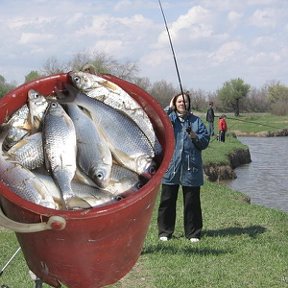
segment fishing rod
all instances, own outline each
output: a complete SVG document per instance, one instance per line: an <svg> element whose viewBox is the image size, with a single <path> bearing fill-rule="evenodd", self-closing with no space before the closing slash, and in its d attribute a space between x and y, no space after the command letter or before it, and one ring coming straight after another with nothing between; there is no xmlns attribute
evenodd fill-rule
<svg viewBox="0 0 288 288"><path fill-rule="evenodd" d="M1 270L0 273L0 277L2 275L4 271L10 263L18 253L21 249L21 247L19 247L11 257Z"/></svg>
<svg viewBox="0 0 288 288"><path fill-rule="evenodd" d="M179 69L178 66L175 52L173 46L172 41L169 30L167 24L166 18L163 10L162 5L160 0L158 0L160 8L162 14L166 29L168 35L169 41L173 56L175 65L178 78L178 80L180 88L181 93L184 98L183 86L182 85ZM184 104L185 102L183 98Z"/></svg>

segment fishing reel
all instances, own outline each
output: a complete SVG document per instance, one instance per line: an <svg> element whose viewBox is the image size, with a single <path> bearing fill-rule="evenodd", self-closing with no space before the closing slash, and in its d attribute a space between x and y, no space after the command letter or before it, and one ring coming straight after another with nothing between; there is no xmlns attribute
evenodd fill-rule
<svg viewBox="0 0 288 288"><path fill-rule="evenodd" d="M186 131L189 135L192 131L192 128L189 126L190 127L186 128Z"/></svg>

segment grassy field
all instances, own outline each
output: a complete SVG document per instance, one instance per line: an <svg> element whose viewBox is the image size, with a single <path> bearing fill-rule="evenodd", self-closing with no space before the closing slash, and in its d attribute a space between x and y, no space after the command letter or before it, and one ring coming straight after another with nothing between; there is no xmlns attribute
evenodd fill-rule
<svg viewBox="0 0 288 288"><path fill-rule="evenodd" d="M284 116L278 116L266 113L244 113L237 117L230 113L226 113L227 119L226 119L228 126L228 132L251 134L260 134L264 132L271 132L286 129L288 129L288 115ZM215 128L217 129L218 118L215 118ZM200 114L199 115L203 120L206 115Z"/></svg>
<svg viewBox="0 0 288 288"><path fill-rule="evenodd" d="M189 288L193 287L210 288L288 288L288 213L246 203L244 195L218 183L213 183L206 181L201 193L204 222L203 237L199 243L191 243L183 237L183 207L181 192L179 196L176 229L174 237L170 242L159 242L157 235L157 229L156 220L159 197L158 197L142 253L133 269L121 280L117 283L106 287L113 288L159 288L170 287ZM9 265L0 278L0 285L5 284L12 288L33 288L34 284L28 274L28 270L21 251ZM213 141L203 154L204 162L221 163L227 161L227 153L243 145L233 137L228 137L226 143ZM19 247L14 233L0 228L0 263L1 269ZM279 123L287 126L288 117L277 119L271 116L269 124L273 125ZM257 122L266 120L270 117L260 114L253 121ZM237 129L248 129L248 123L242 124L239 120ZM44 283L43 288L50 287ZM232 124L228 119L230 128ZM254 133L259 128L254 128Z"/></svg>
<svg viewBox="0 0 288 288"><path fill-rule="evenodd" d="M203 163L206 165L210 164L225 165L229 165L229 160L228 155L232 153L234 151L240 149L247 149L248 147L240 142L237 138L228 135L226 138L226 142L225 143L217 141L215 138L212 138L210 142L208 147L202 152L203 159Z"/></svg>
<svg viewBox="0 0 288 288"><path fill-rule="evenodd" d="M138 287L148 288L177 287L185 288L195 287L216 288L257 287L261 288L266 287L288 287L288 260L287 239L288 235L287 226L288 214L254 205L250 205L244 202L242 195L218 184L206 182L202 190L202 201L204 220L204 233L203 238L198 244L192 244L183 237L182 198L178 202L178 219L176 229L175 238L171 241L163 243L158 241L156 225L156 209L144 247L143 252L135 268L119 283L110 287L135 287L136 282Z"/></svg>
<svg viewBox="0 0 288 288"><path fill-rule="evenodd" d="M288 288L288 251L287 247L288 231L288 214L283 212L246 203L242 194L235 192L220 184L206 182L202 190L202 205L204 220L203 238L199 243L193 244L183 237L182 197L179 197L178 206L178 213L175 236L171 241L162 243L158 240L156 223L158 199L150 226L141 255L133 269L118 283L107 287L112 288L149 288L178 287L185 288L198 287L213 288L217 287L222 288L265 287ZM34 284L29 277L27 267L23 259L22 253L19 253L7 268L0 279L1 284L5 283L12 288L33 288ZM10 258L18 246L13 232L3 231L0 234L1 239L0 250L0 259L3 264ZM43 284L45 288L50 286Z"/></svg>

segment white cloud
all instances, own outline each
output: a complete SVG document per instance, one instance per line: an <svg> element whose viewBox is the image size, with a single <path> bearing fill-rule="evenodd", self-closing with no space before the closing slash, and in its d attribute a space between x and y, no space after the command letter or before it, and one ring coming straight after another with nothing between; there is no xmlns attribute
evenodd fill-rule
<svg viewBox="0 0 288 288"><path fill-rule="evenodd" d="M251 42L252 46L253 46L260 49L267 49L265 48L269 47L267 48L272 47L275 45L275 37L271 36L262 36L262 35L257 37Z"/></svg>
<svg viewBox="0 0 288 288"><path fill-rule="evenodd" d="M276 25L277 21L275 17L275 11L271 9L257 9L253 14L250 19L250 24L255 26L258 27L265 28L269 27L274 28Z"/></svg>
<svg viewBox="0 0 288 288"><path fill-rule="evenodd" d="M200 6L195 6L190 9L185 14L181 15L172 23L170 28L168 27L169 32L171 37L173 41L177 42L186 46L190 46L187 42L188 39L196 41L197 39L212 37L213 33L213 29L210 23L212 17L209 11ZM167 31L165 30L160 33L158 40L158 47L162 47L167 45L168 40L167 35Z"/></svg>
<svg viewBox="0 0 288 288"><path fill-rule="evenodd" d="M247 63L251 65L264 66L273 66L275 63L280 61L281 59L280 55L276 53L272 52L267 53L263 52L260 52L252 56L247 59Z"/></svg>
<svg viewBox="0 0 288 288"><path fill-rule="evenodd" d="M200 6L195 6L190 9L187 13L187 14L181 16L172 24L171 31L171 35L176 38L177 37L177 33L181 31L182 30L187 30L196 25L204 30L206 29L205 22L205 21L209 16L209 11L205 9Z"/></svg>
<svg viewBox="0 0 288 288"><path fill-rule="evenodd" d="M20 81L32 70L40 70L49 57L57 57L59 62L70 61L69 57L84 51L107 53L119 61L132 61L139 65L140 76L147 77L153 82L164 79L177 85L175 66L162 16L156 0L99 0L95 1L87 0L80 2L76 0L31 0L28 5L23 1L3 1L0 12L0 31L3 40L0 45L0 73L9 81ZM162 3L169 27L184 85L196 89L200 88L212 90L233 77L241 76L253 85L259 85L270 79L272 66L275 79L283 79L288 65L287 53L288 41L287 35L288 1L280 0L245 0L241 1L221 0L181 0L177 1L163 0Z"/></svg>
<svg viewBox="0 0 288 288"><path fill-rule="evenodd" d="M27 26L32 27L34 26L36 28L40 26L46 25L52 22L53 22L53 17L37 17L30 19L32 18L26 17L17 17L13 18L13 17L7 21L7 27L10 29L16 29L20 30L21 29L25 29Z"/></svg>
<svg viewBox="0 0 288 288"><path fill-rule="evenodd" d="M95 46L92 46L88 48L89 53L93 53L93 51L104 51L109 55L114 55L115 59L119 59L117 57L117 55L123 55L125 51L125 47L124 43L120 40L100 40L95 43Z"/></svg>
<svg viewBox="0 0 288 288"><path fill-rule="evenodd" d="M55 39L54 35L49 34L37 33L22 33L19 43L22 44L28 44L43 43Z"/></svg>
<svg viewBox="0 0 288 288"><path fill-rule="evenodd" d="M228 14L228 19L230 23L234 24L238 22L243 16L242 13L239 13L235 11L230 11Z"/></svg>
<svg viewBox="0 0 288 288"><path fill-rule="evenodd" d="M242 52L240 51L243 50L244 46L243 44L237 41L232 41L230 42L224 43L218 50L210 54L209 57L215 64L220 64L224 62L230 61L238 57L238 52Z"/></svg>

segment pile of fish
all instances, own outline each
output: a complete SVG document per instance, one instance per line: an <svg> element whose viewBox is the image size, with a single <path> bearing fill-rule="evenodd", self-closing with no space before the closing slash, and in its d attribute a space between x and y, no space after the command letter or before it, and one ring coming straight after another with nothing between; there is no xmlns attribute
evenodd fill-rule
<svg viewBox="0 0 288 288"><path fill-rule="evenodd" d="M55 209L85 209L119 201L128 194L137 191L146 184L157 170L157 164L155 160L162 152L162 148L156 136L149 118L139 103L120 87L114 83L94 74L72 71L69 75L70 83L65 83L65 90L60 90L55 94L43 95L32 89L28 91L27 102L1 125L0 144L2 148L0 155L0 180L19 196L36 204Z"/></svg>

